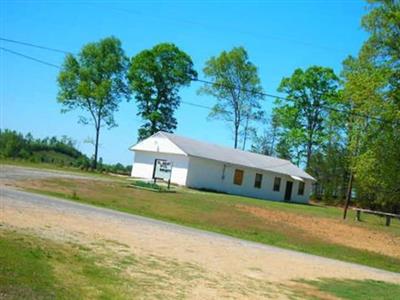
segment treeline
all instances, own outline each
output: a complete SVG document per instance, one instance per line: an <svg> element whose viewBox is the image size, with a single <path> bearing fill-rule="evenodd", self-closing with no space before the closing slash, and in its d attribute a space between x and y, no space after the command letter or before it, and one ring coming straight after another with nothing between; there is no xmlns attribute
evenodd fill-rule
<svg viewBox="0 0 400 300"><path fill-rule="evenodd" d="M303 70L297 68L290 77L283 78L278 90L288 96L276 100L272 116L266 127L254 129L253 151L284 157L305 168L311 174L318 180L314 192L314 197L321 200L339 203L343 203L348 194L358 205L400 214L400 21L400 1L371 1L368 14L363 17L362 26L370 35L362 47L357 57L350 56L343 61L343 71L337 76L332 69L316 66Z"/></svg>
<svg viewBox="0 0 400 300"><path fill-rule="evenodd" d="M0 158L7 159L22 160L37 163L48 163L63 167L72 167L87 171L92 170L92 160L77 149L74 141L66 136L62 136L61 138L53 137L48 137L41 139L36 139L29 133L25 135L9 129L0 130ZM129 175L131 167L129 166L124 166L119 163L112 165L102 163L102 159L99 160L99 168L95 171Z"/></svg>

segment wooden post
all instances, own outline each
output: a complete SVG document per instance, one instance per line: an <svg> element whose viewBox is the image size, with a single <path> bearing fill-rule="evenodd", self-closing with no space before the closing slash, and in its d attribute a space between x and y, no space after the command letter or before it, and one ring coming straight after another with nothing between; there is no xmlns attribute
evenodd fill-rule
<svg viewBox="0 0 400 300"><path fill-rule="evenodd" d="M168 181L168 191L170 188L170 178Z"/></svg>
<svg viewBox="0 0 400 300"><path fill-rule="evenodd" d="M386 221L385 225L388 226L390 226L391 218L391 216L386 216Z"/></svg>
<svg viewBox="0 0 400 300"><path fill-rule="evenodd" d="M353 177L353 172L354 171L350 170L350 175L348 187L346 198L345 206L344 208L343 219L345 220L347 216L347 211L350 203L352 191Z"/></svg>
<svg viewBox="0 0 400 300"><path fill-rule="evenodd" d="M360 214L361 216L361 211L359 210L357 210L356 215L356 219L357 221L361 221Z"/></svg>

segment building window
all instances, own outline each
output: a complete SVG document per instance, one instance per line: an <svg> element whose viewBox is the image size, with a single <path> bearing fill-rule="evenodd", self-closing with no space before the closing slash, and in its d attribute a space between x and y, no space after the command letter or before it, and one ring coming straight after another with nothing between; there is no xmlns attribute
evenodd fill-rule
<svg viewBox="0 0 400 300"><path fill-rule="evenodd" d="M236 169L234 174L234 178L233 183L236 185L242 185L243 179L243 177L244 171L239 169Z"/></svg>
<svg viewBox="0 0 400 300"><path fill-rule="evenodd" d="M262 174L256 173L254 185L255 188L261 188L262 178Z"/></svg>
<svg viewBox="0 0 400 300"><path fill-rule="evenodd" d="M304 195L305 183L303 182L299 182L298 193L298 195Z"/></svg>
<svg viewBox="0 0 400 300"><path fill-rule="evenodd" d="M279 177L275 177L274 182L273 191L278 191L280 190L281 178Z"/></svg>

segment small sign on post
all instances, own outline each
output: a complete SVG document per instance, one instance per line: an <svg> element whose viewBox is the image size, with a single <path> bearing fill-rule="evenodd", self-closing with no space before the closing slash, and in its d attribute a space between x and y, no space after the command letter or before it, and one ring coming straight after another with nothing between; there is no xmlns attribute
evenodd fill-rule
<svg viewBox="0 0 400 300"><path fill-rule="evenodd" d="M153 178L155 184L157 179L160 179L168 182L168 190L170 187L170 182L172 170L172 162L167 160L161 159L156 159L154 163Z"/></svg>

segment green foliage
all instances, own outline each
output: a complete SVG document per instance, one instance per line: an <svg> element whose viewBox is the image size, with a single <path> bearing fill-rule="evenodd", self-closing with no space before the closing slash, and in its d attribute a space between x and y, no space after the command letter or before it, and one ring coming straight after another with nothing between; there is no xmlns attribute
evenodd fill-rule
<svg viewBox="0 0 400 300"><path fill-rule="evenodd" d="M278 142L275 150L277 154L278 157L289 160L292 160L291 147L291 143L290 145L288 139L284 137L280 137L279 142Z"/></svg>
<svg viewBox="0 0 400 300"><path fill-rule="evenodd" d="M278 127L275 134L278 135L275 152L279 157L289 159L298 165L305 165L307 170L317 181L314 187L314 195L315 199L337 204L344 200L347 184L349 169L347 156L348 152L347 145L346 117L337 111L346 109L346 103L343 103L339 79L330 68L314 66L304 71L300 69L295 70L291 77L283 79L278 90L287 94L287 98L292 101L276 100L276 107L273 112L275 121Z"/></svg>
<svg viewBox="0 0 400 300"><path fill-rule="evenodd" d="M58 165L79 167L84 168L89 164L88 158L78 150L75 147L75 143L70 139L64 136L60 139L55 137L40 139L34 139L30 133L24 136L20 133L6 129L4 131L0 130L0 157L3 158L19 159L28 160L32 162L53 163Z"/></svg>
<svg viewBox="0 0 400 300"><path fill-rule="evenodd" d="M212 118L220 118L232 126L234 139L234 147L238 148L239 135L242 130L243 136L243 148L245 147L245 143L250 126L250 122L258 120L262 117L260 101L263 97L260 94L262 90L256 66L250 62L246 50L242 47L234 47L230 52L224 51L217 57L212 57L207 61L203 71L205 76L213 81L213 85L205 84L199 91L199 93L213 96L217 99L217 103L212 109L209 115Z"/></svg>
<svg viewBox="0 0 400 300"><path fill-rule="evenodd" d="M138 114L145 122L138 131L138 139L141 140L161 130L168 132L172 132L176 129L177 121L174 115L175 110L179 107L180 103L179 89L190 84L192 79L197 77L197 73L193 68L193 63L189 55L188 55L173 44L163 43L155 46L151 49L142 51L132 58L128 76L132 90L134 91L136 101L138 105Z"/></svg>
<svg viewBox="0 0 400 300"><path fill-rule="evenodd" d="M76 148L73 140L65 136L61 138L54 137L41 139L34 139L32 135L29 133L25 136L18 132L7 129L3 130L0 130L0 158L5 159L17 159L34 163L48 163L63 167L72 167L79 168L82 170L91 170L91 163L89 158L78 150ZM131 165L125 166L119 163L115 164L107 164L101 163L97 169L98 172L119 174L124 175L129 175L131 171Z"/></svg>
<svg viewBox="0 0 400 300"><path fill-rule="evenodd" d="M398 104L400 100L400 92L399 94L400 85L400 2L396 0L368 0L371 4L369 13L362 18L362 25L370 34L369 38L361 50L360 57L369 61L377 67L385 69L389 72L386 88L388 96L396 99Z"/></svg>
<svg viewBox="0 0 400 300"><path fill-rule="evenodd" d="M314 196L318 200L322 200L327 203L332 204L340 204L344 202L346 195L349 177L350 173L349 168L349 161L348 156L349 152L348 145L347 117L345 113L340 113L336 111L331 111L329 117L326 121L326 134L327 138L326 142L321 144L317 151L313 155L310 161L309 171L317 180L314 189ZM342 100L342 93L340 91L340 100L341 110L346 110Z"/></svg>
<svg viewBox="0 0 400 300"><path fill-rule="evenodd" d="M338 96L339 80L332 69L318 66L313 66L304 71L301 69L296 69L290 78L283 78L278 89L279 92L286 93L290 102L277 99L274 111L274 115L281 127L282 127L281 138L288 147L284 147L284 151L289 151L292 159L298 164L305 163L307 169L309 168L313 152L329 139L326 130L330 112L324 107L329 106L337 109L338 103Z"/></svg>
<svg viewBox="0 0 400 300"><path fill-rule="evenodd" d="M259 134L254 130L252 138L252 143L250 151L253 152L265 155L274 156L276 155L277 146L276 145L278 138L279 131L280 129L275 117L270 120L264 120L267 124L266 128ZM284 155L278 155L282 158L288 158Z"/></svg>
<svg viewBox="0 0 400 300"><path fill-rule="evenodd" d="M132 185L133 186L144 188L161 192L164 191L168 191L167 187L159 185L155 183L151 182L147 182L138 180L138 181L133 182Z"/></svg>
<svg viewBox="0 0 400 300"><path fill-rule="evenodd" d="M131 173L131 167L133 166L129 165L125 166L120 163L117 163L113 165L111 164L103 164L102 169L103 172L118 174L125 175L130 175Z"/></svg>
<svg viewBox="0 0 400 300"><path fill-rule="evenodd" d="M26 158L30 155L29 151L27 154L27 142L22 134L18 134L17 132L6 129L4 131L0 129L0 154L2 158Z"/></svg>
<svg viewBox="0 0 400 300"><path fill-rule="evenodd" d="M369 38L364 44L357 58L349 57L344 63L343 77L345 81L344 98L350 111L355 113L349 123L349 148L351 153L350 162L355 175L355 186L357 194L358 203L363 206L395 212L400 212L400 171L400 109L400 3L396 1L371 1L370 12L363 18L362 25L370 34ZM361 114L370 116L370 118L362 118L355 116Z"/></svg>
<svg viewBox="0 0 400 300"><path fill-rule="evenodd" d="M128 98L130 92L125 78L128 61L121 47L121 43L116 37L111 37L100 40L99 42L86 44L77 56L70 54L67 55L61 70L58 76L58 81L59 87L58 100L63 106L63 112L69 111L77 109L85 111L88 115L80 116L79 121L84 124L90 123L94 126L96 131L95 150L93 165L95 169L97 165L98 146L100 129L104 124L109 128L116 126L114 118L114 112L118 110L119 102L124 98Z"/></svg>
<svg viewBox="0 0 400 300"><path fill-rule="evenodd" d="M314 153L310 163L310 171L317 180L317 183L315 184L313 197L317 200L323 200L325 203L337 205L344 202L346 195L348 180L349 176L347 150L345 146L337 142L333 141L324 146L320 151Z"/></svg>

